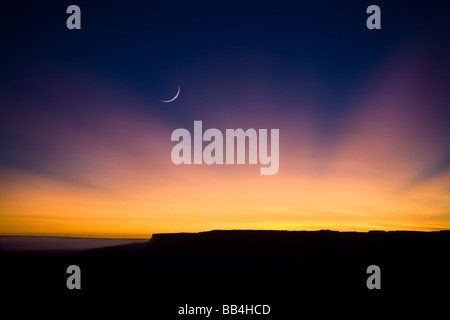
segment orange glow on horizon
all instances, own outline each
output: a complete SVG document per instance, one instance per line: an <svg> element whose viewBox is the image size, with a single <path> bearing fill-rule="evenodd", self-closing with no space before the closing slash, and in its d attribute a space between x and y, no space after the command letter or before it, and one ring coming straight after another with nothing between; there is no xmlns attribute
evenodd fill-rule
<svg viewBox="0 0 450 320"><path fill-rule="evenodd" d="M427 184L405 192L394 190L400 184L391 178L397 176L388 172L375 172L369 180L358 171L367 172L368 168L350 163L336 163L327 168L328 173L293 174L287 167L297 165L294 158L289 162L284 159L283 169L276 176L259 176L257 166L231 166L220 168L213 166L171 166L173 171L169 176L170 182L153 185L151 175L142 174L138 179L134 174L134 170L145 172L144 168L135 168L126 176L111 172L104 172L93 179L99 181L107 178L114 188L100 189L66 185L38 176L16 172L14 181L6 187L2 185L1 199L0 235L48 235L94 237L147 238L154 233L177 232L196 232L217 229L255 229L310 230L328 229L343 231L366 231L375 229L392 230L414 230L425 231L449 229L450 219L445 214L449 207L450 195L444 191L449 187L450 175L440 177Z"/></svg>

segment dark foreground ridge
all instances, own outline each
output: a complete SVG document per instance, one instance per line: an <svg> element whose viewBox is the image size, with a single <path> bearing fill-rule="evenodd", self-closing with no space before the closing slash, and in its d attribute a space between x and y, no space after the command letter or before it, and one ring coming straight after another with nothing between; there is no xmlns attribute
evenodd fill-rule
<svg viewBox="0 0 450 320"><path fill-rule="evenodd" d="M1 283L9 298L16 296L22 302L27 299L40 305L50 302L55 306L98 313L103 317L124 311L129 319L133 315L162 319L187 319L177 314L178 307L188 304L219 306L223 304L270 304L272 312L263 319L292 319L311 313L363 316L355 310L370 310L371 314L398 311L402 314L419 306L427 307L429 312L446 307L448 296L450 261L448 254L450 231L424 232L397 231L391 232L372 231L367 233L324 231L266 231L238 230L226 231L217 230L197 233L155 234L149 241L88 250L78 253L2 253ZM66 286L67 275L66 270L69 265L79 265L82 273L82 290L68 290ZM367 267L375 264L381 268L381 290L368 290L366 283L368 276ZM189 319L204 319L191 315ZM253 318L245 314L242 319ZM235 316L228 319L239 319Z"/></svg>
<svg viewBox="0 0 450 320"><path fill-rule="evenodd" d="M81 255L99 259L116 255L134 257L152 260L158 263L178 261L186 261L200 263L247 263L264 262L273 264L303 262L308 260L351 259L359 257L367 257L385 259L396 259L417 256L437 258L443 254L450 243L450 231L425 232L405 231L398 231L342 232L326 230L311 231L214 230L209 232L191 233L172 233L154 234L149 241L137 244L132 244L96 249L86 251Z"/></svg>

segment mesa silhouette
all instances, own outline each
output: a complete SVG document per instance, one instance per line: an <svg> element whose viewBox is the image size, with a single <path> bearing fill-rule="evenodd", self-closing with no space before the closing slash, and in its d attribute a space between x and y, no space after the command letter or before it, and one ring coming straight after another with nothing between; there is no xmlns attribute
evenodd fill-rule
<svg viewBox="0 0 450 320"><path fill-rule="evenodd" d="M429 258L438 259L450 244L450 231L423 232L407 231L396 231L342 232L326 230L314 231L218 230L195 233L172 233L154 234L150 240L142 243L128 244L84 251L80 256L97 259L119 257L147 259L159 262L187 261L201 263L258 263L263 262L276 264L323 260L348 259L360 261L369 258L375 262L379 259L383 261L405 259L418 259L425 260Z"/></svg>
<svg viewBox="0 0 450 320"><path fill-rule="evenodd" d="M255 303L269 304L272 309L270 319L286 319L298 313L323 311L325 304L333 313L343 306L363 308L373 310L374 305L381 314L389 310L398 309L416 299L423 303L430 300L435 305L446 306L447 301L441 293L449 284L450 262L447 258L450 239L450 231L424 232L394 231L389 232L375 231L366 233L327 231L301 231L216 230L206 232L192 233L154 234L149 241L87 250L77 253L65 252L2 253L0 268L2 287L11 293L9 297L29 295L28 301L44 304L50 301L64 308L78 306L83 313L96 310L101 314L115 315L118 307L135 314L164 319L175 318L178 307L187 304L210 305L216 307L228 303L246 304ZM78 265L81 269L81 290L67 290L66 285L66 270L69 265ZM366 271L369 265L378 265L381 269L381 290L369 290L366 285L368 275ZM297 309L301 300L301 310Z"/></svg>
<svg viewBox="0 0 450 320"><path fill-rule="evenodd" d="M99 266L98 273L106 269L105 265L114 265L115 270L129 274L125 281L114 284L119 287L131 289L130 283L139 283L145 279L164 292L169 282L180 297L192 295L189 288L213 286L215 294L238 296L266 296L278 302L277 294L297 287L301 296L316 297L335 297L342 295L360 301L375 293L366 288L367 268L371 265L378 265L382 271L382 289L378 293L384 300L423 296L426 291L429 297L438 294L440 287L449 281L448 271L450 263L446 253L450 243L450 231L423 232L399 231L342 232L325 230L314 231L215 230L206 232L190 233L155 234L148 242L88 250L78 256L90 266ZM109 274L108 278L103 278L106 284L113 275ZM169 290L166 294L170 296L176 294ZM203 293L199 299L206 299Z"/></svg>

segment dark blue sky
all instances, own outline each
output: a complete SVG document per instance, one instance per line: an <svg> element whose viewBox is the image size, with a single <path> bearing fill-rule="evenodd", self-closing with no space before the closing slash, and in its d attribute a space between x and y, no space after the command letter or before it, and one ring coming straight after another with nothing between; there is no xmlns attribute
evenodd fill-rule
<svg viewBox="0 0 450 320"><path fill-rule="evenodd" d="M445 6L423 1L376 1L382 11L382 30L370 31L365 26L367 6L376 2L370 1L202 1L80 1L75 2L59 1L29 4L18 0L14 5L2 6L2 57L1 66L3 78L7 83L34 68L41 69L47 66L61 65L87 69L125 79L134 87L144 89L163 90L165 86L173 86L172 79L176 78L181 81L199 71L214 73L222 71L221 66L228 62L239 70L248 67L250 73L268 65L279 75L288 79L297 75L300 70L325 78L340 90L359 73L364 72L387 52L404 41L429 39L448 50L449 13ZM79 5L82 12L82 31L70 31L65 28L66 15L65 10L70 3Z"/></svg>

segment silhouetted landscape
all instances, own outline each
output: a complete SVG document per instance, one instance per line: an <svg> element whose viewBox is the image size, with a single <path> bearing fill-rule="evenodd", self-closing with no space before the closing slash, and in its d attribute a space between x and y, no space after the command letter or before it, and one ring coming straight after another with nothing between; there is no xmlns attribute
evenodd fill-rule
<svg viewBox="0 0 450 320"><path fill-rule="evenodd" d="M11 301L25 303L29 298L37 306L52 305L75 312L114 315L120 313L151 316L160 315L162 320L187 317L197 319L203 316L177 316L177 306L188 304L219 306L223 304L270 304L271 312L265 319L285 319L297 314L318 313L350 314L356 310L366 309L373 313L389 310L406 311L432 301L434 307L444 307L448 296L445 292L450 284L448 250L450 242L450 231L428 232L395 231L391 232L374 231L367 233L324 231L216 231L196 233L156 234L148 241L78 251L2 252L1 281ZM82 274L82 290L68 290L66 286L66 268L73 264L80 266ZM370 290L365 286L368 275L365 271L369 265L378 265L381 269L381 290ZM224 318L212 314L212 318ZM242 318L253 317L245 314ZM228 317L235 320L239 316Z"/></svg>

